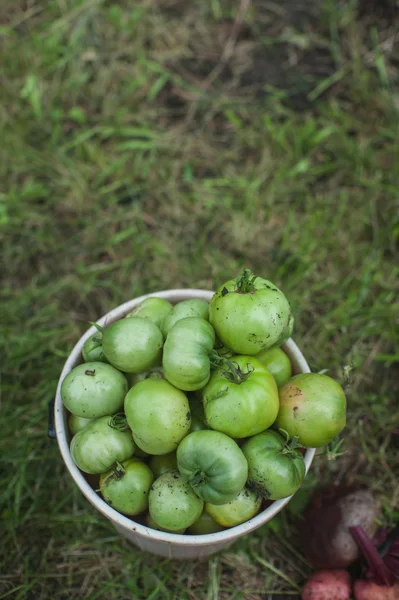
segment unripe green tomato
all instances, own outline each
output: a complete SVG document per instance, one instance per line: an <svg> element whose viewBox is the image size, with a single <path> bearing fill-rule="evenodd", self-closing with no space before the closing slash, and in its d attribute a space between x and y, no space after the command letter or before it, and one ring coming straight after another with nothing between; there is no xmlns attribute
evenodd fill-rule
<svg viewBox="0 0 399 600"><path fill-rule="evenodd" d="M225 529L220 525L204 510L198 519L187 529L187 533L195 535L201 535L215 533Z"/></svg>
<svg viewBox="0 0 399 600"><path fill-rule="evenodd" d="M169 332L176 323L180 320L189 317L196 317L209 320L209 305L206 301L198 299L191 299L189 300L181 301L174 306L172 311L167 314L163 320L161 327L162 332L165 338L166 338Z"/></svg>
<svg viewBox="0 0 399 600"><path fill-rule="evenodd" d="M202 513L203 507L203 502L195 493L188 483L183 480L177 471L165 473L155 480L151 487L149 495L149 513L153 520L161 527L169 531L175 532L188 527L194 523Z"/></svg>
<svg viewBox="0 0 399 600"><path fill-rule="evenodd" d="M174 451L180 442L188 433L191 423L190 409L187 397L183 392L164 379L147 379L138 383L131 388L125 399L125 412L128 424L132 430L134 439L137 445L147 453L157 455L166 454Z"/></svg>
<svg viewBox="0 0 399 600"><path fill-rule="evenodd" d="M163 474L163 473L175 471L177 469L177 465L176 452L172 452L167 454L161 455L153 455L150 461L149 465L155 477L156 478Z"/></svg>
<svg viewBox="0 0 399 600"><path fill-rule="evenodd" d="M269 371L273 376L278 387L280 387L286 383L291 377L292 373L292 368L291 363L286 353L280 348L272 348L260 352L256 357Z"/></svg>
<svg viewBox="0 0 399 600"><path fill-rule="evenodd" d="M81 417L77 417L76 415L71 414L68 416L68 420L69 430L72 435L74 435L84 428L90 423L91 423L96 419L86 419Z"/></svg>
<svg viewBox="0 0 399 600"><path fill-rule="evenodd" d="M233 527L245 522L255 516L259 510L262 501L260 496L259 496L247 488L244 488L235 498L228 503L221 505L205 504L205 511L220 525L224 527Z"/></svg>
<svg viewBox="0 0 399 600"><path fill-rule="evenodd" d="M82 350L82 355L85 362L95 362L93 361L102 362L107 362L107 361L103 352L102 343L102 334L98 331L90 337L84 344Z"/></svg>
<svg viewBox="0 0 399 600"><path fill-rule="evenodd" d="M61 386L61 395L64 406L74 415L85 418L97 418L115 413L121 410L128 387L127 381L123 374L111 365L101 362L91 362L78 365L64 379Z"/></svg>
<svg viewBox="0 0 399 600"><path fill-rule="evenodd" d="M209 307L209 320L215 330L217 336L223 345L240 355L256 355L262 350L269 348L282 339L283 332L289 323L291 312L289 304L283 293L272 282L254 275L249 269L245 269L242 275L226 282L219 288L211 300Z"/></svg>
<svg viewBox="0 0 399 600"><path fill-rule="evenodd" d="M319 447L327 444L344 429L346 422L346 398L342 387L332 378L323 374L307 373L294 376L284 385L279 389L280 401L280 408L276 423L277 428L287 431L291 438L298 436L299 443L307 447Z"/></svg>
<svg viewBox="0 0 399 600"><path fill-rule="evenodd" d="M100 489L104 500L116 510L123 514L131 516L139 514L147 509L148 505L148 495L154 476L150 468L140 460L134 457L120 464L116 465L108 471L100 476Z"/></svg>
<svg viewBox="0 0 399 600"><path fill-rule="evenodd" d="M89 474L93 474L104 473L114 465L117 461L122 462L133 456L135 450L135 446L131 431L118 429L113 426L113 420L111 416L104 416L94 421L76 434L72 439L70 447L71 456L78 468Z"/></svg>
<svg viewBox="0 0 399 600"><path fill-rule="evenodd" d="M149 297L142 302L125 316L128 318L135 317L145 318L151 321L160 328L164 318L173 310L173 305L165 299L156 297Z"/></svg>
<svg viewBox="0 0 399 600"><path fill-rule="evenodd" d="M150 320L138 317L131 317L127 319L122 319L111 324L104 330L103 337L103 351L108 361L115 367L127 373L140 373L150 369L157 364L160 360L163 343L163 337L161 332L157 326Z"/></svg>

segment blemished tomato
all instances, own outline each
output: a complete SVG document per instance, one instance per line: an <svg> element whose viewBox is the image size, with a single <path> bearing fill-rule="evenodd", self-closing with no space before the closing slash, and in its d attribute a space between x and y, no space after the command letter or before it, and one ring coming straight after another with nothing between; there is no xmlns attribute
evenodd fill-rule
<svg viewBox="0 0 399 600"><path fill-rule="evenodd" d="M102 333L98 331L89 338L84 344L82 350L82 354L84 362L92 362L96 361L101 362L107 362L107 361L103 352L102 343Z"/></svg>
<svg viewBox="0 0 399 600"><path fill-rule="evenodd" d="M124 375L111 365L101 362L91 362L78 365L63 380L61 388L61 395L64 406L74 415L85 418L97 418L115 413L121 410L128 387L127 381Z"/></svg>
<svg viewBox="0 0 399 600"><path fill-rule="evenodd" d="M165 339L172 327L180 320L189 317L196 317L209 320L209 305L206 301L198 299L192 299L179 302L174 306L172 311L167 314L162 322L161 329Z"/></svg>
<svg viewBox="0 0 399 600"><path fill-rule="evenodd" d="M305 464L301 452L288 446L285 439L276 431L268 430L250 438L241 448L248 462L248 486L256 493L264 499L277 500L294 494L301 485L305 475Z"/></svg>
<svg viewBox="0 0 399 600"><path fill-rule="evenodd" d="M215 338L214 330L207 320L196 317L188 317L177 322L169 332L164 346L163 359L163 368L166 379L175 386L184 391L194 391L202 388L209 381L211 364L209 356L212 352Z"/></svg>
<svg viewBox="0 0 399 600"><path fill-rule="evenodd" d="M173 310L173 305L165 299L156 297L151 297L146 299L125 316L128 318L133 317L145 318L151 321L160 328L164 318Z"/></svg>
<svg viewBox="0 0 399 600"><path fill-rule="evenodd" d="M72 435L75 435L79 431L85 428L88 424L93 422L94 419L86 419L81 417L77 417L76 415L71 414L68 416L68 420L69 430Z"/></svg>
<svg viewBox="0 0 399 600"><path fill-rule="evenodd" d="M103 337L103 351L108 361L115 367L127 373L140 373L149 369L159 363L161 356L161 351L163 343L163 337L159 328L150 320L138 317L131 317L126 319L122 319L111 324L104 330Z"/></svg>
<svg viewBox="0 0 399 600"><path fill-rule="evenodd" d="M147 509L148 505L148 493L154 479L154 475L149 467L139 459L133 458L118 464L105 473L101 474L100 479L100 490L104 500L116 510L123 514L133 516L139 514Z"/></svg>
<svg viewBox="0 0 399 600"><path fill-rule="evenodd" d="M343 389L336 381L324 374L308 373L294 376L284 385L279 389L280 399L280 408L276 423L277 428L287 431L290 437L298 436L298 442L307 447L319 447L327 444L342 431L346 423L346 398Z"/></svg>
<svg viewBox="0 0 399 600"><path fill-rule="evenodd" d="M221 505L215 505L208 503L205 504L205 511L220 525L224 527L234 527L250 519L257 514L261 505L262 499L255 493L247 488L244 488L235 498L228 503Z"/></svg>
<svg viewBox="0 0 399 600"><path fill-rule="evenodd" d="M225 529L220 525L204 510L200 516L187 530L188 533L196 535L201 535L215 533Z"/></svg>
<svg viewBox="0 0 399 600"><path fill-rule="evenodd" d="M132 430L135 442L144 451L154 455L166 454L175 450L180 442L189 431L191 423L190 409L187 397L183 392L164 379L146 379L133 386L126 396L125 401L125 412L128 424Z"/></svg>
<svg viewBox="0 0 399 600"><path fill-rule="evenodd" d="M153 455L149 463L149 466L153 473L156 478L164 473L173 471L177 470L177 465L176 452L172 452L167 454L161 455Z"/></svg>
<svg viewBox="0 0 399 600"><path fill-rule="evenodd" d="M279 401L277 385L272 375L268 370L256 357L246 356L235 356L223 362L227 367L221 366L218 370L213 372L209 381L202 391L205 416L209 427L235 438L242 438L251 436L265 430L273 424L277 416L279 408Z"/></svg>
<svg viewBox="0 0 399 600"><path fill-rule="evenodd" d="M160 527L148 513L147 520L147 526L151 528L159 531L163 531L169 533L179 534L183 534L186 530L186 528L184 528L173 531Z"/></svg>
<svg viewBox="0 0 399 600"><path fill-rule="evenodd" d="M189 400L190 409L191 413L191 423L190 432L198 431L202 430L209 429L208 425L207 425L202 401L199 398L194 400Z"/></svg>
<svg viewBox="0 0 399 600"><path fill-rule="evenodd" d="M192 487L197 495L205 501L215 504L224 504L233 499L243 488L247 479L248 471L247 461L238 445L228 436L220 432L209 430L204 430L191 433L179 444L177 451L177 461L180 474Z"/></svg>
<svg viewBox="0 0 399 600"><path fill-rule="evenodd" d="M188 483L184 481L177 471L165 473L155 480L151 487L149 495L149 513L153 520L161 527L174 532L188 527L194 523L202 513L203 507L203 501L195 493Z"/></svg>
<svg viewBox="0 0 399 600"><path fill-rule="evenodd" d="M76 434L72 439L70 447L71 456L78 468L89 474L93 474L104 473L114 465L117 461L122 462L133 456L135 450L135 446L132 435L131 430L121 430L113 425L112 416L104 416L94 421Z"/></svg>
<svg viewBox="0 0 399 600"><path fill-rule="evenodd" d="M280 348L274 348L262 351L255 357L271 372L276 382L278 387L280 387L289 380L292 374L292 368L291 363L286 353Z"/></svg>
<svg viewBox="0 0 399 600"><path fill-rule="evenodd" d="M243 275L228 281L219 288L211 300L209 308L209 319L215 330L217 336L224 346L232 350L237 354L250 355L257 355L261 350L269 348L282 338L283 331L288 325L291 313L289 304L285 296L273 283L260 277L256 277L249 269L244 269Z"/></svg>

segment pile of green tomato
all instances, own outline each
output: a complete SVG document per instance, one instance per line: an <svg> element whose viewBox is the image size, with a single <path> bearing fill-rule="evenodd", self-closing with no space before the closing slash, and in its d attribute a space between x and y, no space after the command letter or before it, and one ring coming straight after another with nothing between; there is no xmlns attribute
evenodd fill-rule
<svg viewBox="0 0 399 600"><path fill-rule="evenodd" d="M64 405L69 411L69 426L72 437L70 452L75 463L84 473L99 475L99 490L105 502L124 515L137 518L152 528L173 533L207 534L243 523L258 513L263 502L290 496L298 490L305 476L304 448L324 446L339 434L345 426L346 400L341 386L327 375L307 373L293 376L289 358L280 347L291 335L294 322L286 296L272 283L245 268L241 275L224 283L208 303L197 299L182 301L174 306L163 298L149 297L124 318L102 328L85 343L82 351L84 363L73 369L62 382L61 394Z"/></svg>

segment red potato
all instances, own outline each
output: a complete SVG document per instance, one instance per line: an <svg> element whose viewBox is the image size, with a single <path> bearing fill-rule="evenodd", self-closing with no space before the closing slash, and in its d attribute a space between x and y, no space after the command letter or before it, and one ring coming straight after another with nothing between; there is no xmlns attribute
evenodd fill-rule
<svg viewBox="0 0 399 600"><path fill-rule="evenodd" d="M357 580L354 585L354 596L355 600L399 600L399 581L393 586L381 586L370 580Z"/></svg>
<svg viewBox="0 0 399 600"><path fill-rule="evenodd" d="M302 600L350 600L351 596L351 584L349 574L343 570L323 570L315 572L311 575L303 587L301 596Z"/></svg>

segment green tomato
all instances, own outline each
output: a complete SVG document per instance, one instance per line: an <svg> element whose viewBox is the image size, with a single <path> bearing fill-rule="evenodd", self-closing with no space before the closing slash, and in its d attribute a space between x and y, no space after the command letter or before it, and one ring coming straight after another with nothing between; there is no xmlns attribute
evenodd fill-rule
<svg viewBox="0 0 399 600"><path fill-rule="evenodd" d="M153 473L156 478L163 474L163 473L175 471L177 469L177 465L176 452L172 452L167 454L161 455L152 456L149 465Z"/></svg>
<svg viewBox="0 0 399 600"><path fill-rule="evenodd" d="M154 476L150 468L140 460L132 458L128 460L116 465L108 471L100 476L100 489L104 500L116 510L123 514L133 516L139 514L147 509L148 505L148 497L149 491L154 479Z"/></svg>
<svg viewBox="0 0 399 600"><path fill-rule="evenodd" d="M204 510L200 516L187 530L189 534L199 535L215 533L223 530L225 528L220 525Z"/></svg>
<svg viewBox="0 0 399 600"><path fill-rule="evenodd" d="M149 497L149 511L152 518L159 526L173 532L189 527L198 519L202 512L203 508L203 501L197 496L188 483L183 480L177 471L165 473L155 480L150 490Z"/></svg>
<svg viewBox="0 0 399 600"><path fill-rule="evenodd" d="M70 414L68 418L68 422L69 428L71 434L74 435L79 431L85 428L88 424L93 422L96 419L88 419L80 417L75 416L77 415Z"/></svg>
<svg viewBox="0 0 399 600"><path fill-rule="evenodd" d="M196 494L206 502L210 502L214 504L224 504L233 499L243 488L247 479L248 471L247 462L240 448L231 438L224 434L216 431L205 430L191 433L180 443L177 452L177 462L179 471L184 480L192 486Z"/></svg>
<svg viewBox="0 0 399 600"><path fill-rule="evenodd" d="M136 317L132 317L114 322L104 330L103 339L103 350L107 359L112 365L121 370L130 373L140 373L149 369L157 364L160 360L163 341L162 333L156 325L147 319Z"/></svg>
<svg viewBox="0 0 399 600"><path fill-rule="evenodd" d="M164 319L173 309L173 305L165 299L156 297L151 297L146 299L125 316L128 318L133 317L138 317L147 319L151 321L160 328Z"/></svg>
<svg viewBox="0 0 399 600"><path fill-rule="evenodd" d="M209 305L206 301L198 299L191 299L180 302L174 306L172 311L167 314L162 322L161 329L164 336L166 338L169 332L176 323L182 319L189 317L197 317L209 321Z"/></svg>
<svg viewBox="0 0 399 600"><path fill-rule="evenodd" d="M71 456L78 468L86 473L91 474L103 473L112 467L115 462L121 462L131 458L135 450L135 446L132 435L131 430L121 430L115 426L111 416L104 416L94 421L76 434L72 439L70 447Z"/></svg>
<svg viewBox="0 0 399 600"><path fill-rule="evenodd" d="M249 356L235 356L223 363L219 370L213 372L209 382L202 391L205 416L209 427L235 438L242 438L251 436L265 430L273 424L277 416L279 408L279 401L277 385L272 375L257 358Z"/></svg>
<svg viewBox="0 0 399 600"><path fill-rule="evenodd" d="M164 379L147 379L134 385L125 397L125 411L128 423L132 431L135 442L144 451L154 455L166 454L175 450L180 442L188 433L191 423L190 409L187 397L183 392Z"/></svg>
<svg viewBox="0 0 399 600"><path fill-rule="evenodd" d="M84 362L92 362L96 361L101 362L107 362L107 361L103 352L102 341L102 334L98 331L89 338L84 344L82 350L82 354Z"/></svg>
<svg viewBox="0 0 399 600"><path fill-rule="evenodd" d="M189 401L190 408L191 414L191 423L190 432L198 431L202 430L209 429L208 425L207 425L202 401L197 399Z"/></svg>
<svg viewBox="0 0 399 600"><path fill-rule="evenodd" d="M280 339L284 330L288 325L291 312L289 304L285 296L273 283L260 277L254 276L250 270L245 269L242 275L227 282L219 288L211 300L209 308L209 319L215 330L217 336L224 346L233 350L236 354L255 355L264 349L270 348Z"/></svg>
<svg viewBox="0 0 399 600"><path fill-rule="evenodd" d="M169 333L164 346L163 359L163 368L166 379L181 390L190 391L201 389L209 381L211 364L209 357L213 350L214 340L214 331L209 322L197 317L188 317L176 323Z"/></svg>
<svg viewBox="0 0 399 600"><path fill-rule="evenodd" d="M128 387L127 381L123 374L111 365L100 362L92 362L82 364L74 368L64 379L61 386L61 395L64 406L74 415L86 418L97 418L117 412L121 410Z"/></svg>
<svg viewBox="0 0 399 600"><path fill-rule="evenodd" d="M286 353L278 347L266 350L259 353L256 357L269 371L273 376L279 388L281 386L289 380L292 374L292 370L291 363Z"/></svg>
<svg viewBox="0 0 399 600"><path fill-rule="evenodd" d="M183 534L186 530L186 528L184 528L173 531L160 527L148 513L147 520L147 526L151 528L159 531L163 531L169 533L179 534Z"/></svg>
<svg viewBox="0 0 399 600"><path fill-rule="evenodd" d="M248 479L248 486L254 491L265 499L276 500L292 495L298 490L305 476L305 464L301 452L288 446L284 438L275 431L269 430L252 437L243 445L241 449L247 459L249 472Z"/></svg>
<svg viewBox="0 0 399 600"><path fill-rule="evenodd" d="M228 503L221 505L216 505L208 503L205 504L205 511L220 525L224 527L234 527L250 519L256 515L259 510L262 501L261 497L252 491L246 488L244 488L235 498Z"/></svg>
<svg viewBox="0 0 399 600"><path fill-rule="evenodd" d="M308 447L319 447L327 444L342 431L346 423L346 398L342 387L333 379L323 374L307 373L294 376L280 389L280 408L276 423L278 428L287 431L290 437L297 436L300 443Z"/></svg>
<svg viewBox="0 0 399 600"><path fill-rule="evenodd" d="M163 368L160 366L156 366L149 370L139 373L127 373L126 378L128 382L129 389L137 383L146 379L159 378L164 378Z"/></svg>

